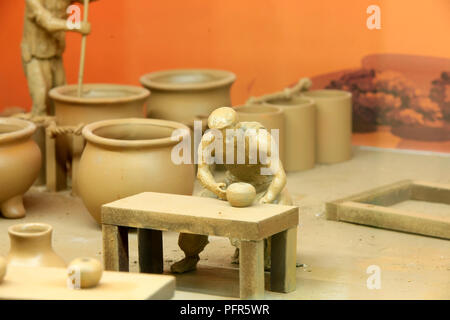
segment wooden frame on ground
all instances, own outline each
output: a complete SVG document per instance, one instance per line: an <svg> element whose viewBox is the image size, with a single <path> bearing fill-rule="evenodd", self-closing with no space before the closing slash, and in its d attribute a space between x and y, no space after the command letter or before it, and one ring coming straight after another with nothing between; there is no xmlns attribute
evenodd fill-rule
<svg viewBox="0 0 450 320"><path fill-rule="evenodd" d="M428 215L425 213L413 212L390 207L394 204L409 200L425 201L445 204L450 205L450 184L445 184L420 181L407 180L374 189L328 203L326 205L326 216L328 220L342 221L388 229L430 236L447 239L450 239L450 211L448 216L441 217Z"/></svg>

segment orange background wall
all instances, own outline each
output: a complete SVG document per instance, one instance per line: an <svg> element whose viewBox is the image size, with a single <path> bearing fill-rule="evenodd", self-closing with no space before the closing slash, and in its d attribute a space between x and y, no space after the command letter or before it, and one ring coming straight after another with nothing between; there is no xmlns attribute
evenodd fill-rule
<svg viewBox="0 0 450 320"><path fill-rule="evenodd" d="M91 3L89 18L92 24L92 34L88 37L85 82L101 82L138 84L139 76L150 71L172 68L201 67L226 69L237 73L237 80L232 90L233 104L241 104L251 95L257 95L277 90L295 82L302 76L312 76L332 71L359 66L361 57L370 53L406 53L433 56L450 57L450 44L448 40L450 32L450 0L419 1L415 0L330 0L324 1L282 0L101 0ZM29 109L31 102L21 64L20 48L25 0L0 0L0 37L1 41L0 78L0 110L9 106L21 106ZM76 83L81 37L75 33L67 33L67 50L64 57L68 83ZM381 7L381 30L368 30L366 26L366 7L375 3Z"/></svg>

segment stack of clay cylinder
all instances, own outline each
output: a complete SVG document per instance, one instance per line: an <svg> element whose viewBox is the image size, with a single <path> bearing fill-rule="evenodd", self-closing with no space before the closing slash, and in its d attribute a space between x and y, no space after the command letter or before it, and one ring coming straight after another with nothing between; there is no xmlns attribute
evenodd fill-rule
<svg viewBox="0 0 450 320"><path fill-rule="evenodd" d="M269 94L259 99L249 99L248 104L235 107L240 121L253 121L260 122L267 130L279 129L279 150L280 158L286 171L291 172L302 171L311 169L317 164L333 164L349 160L351 156L352 113L351 94L347 91L322 89L324 90L301 91L286 98L281 94Z"/></svg>

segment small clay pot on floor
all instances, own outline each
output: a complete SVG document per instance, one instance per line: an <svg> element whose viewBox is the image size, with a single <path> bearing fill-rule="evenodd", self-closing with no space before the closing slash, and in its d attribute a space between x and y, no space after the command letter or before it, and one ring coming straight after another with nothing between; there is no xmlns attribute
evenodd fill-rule
<svg viewBox="0 0 450 320"><path fill-rule="evenodd" d="M25 210L22 199L23 195L31 186L38 176L41 165L41 153L38 146L32 138L37 126L31 122L14 118L0 118L0 186L0 209L3 217L10 218L21 218L25 216Z"/></svg>
<svg viewBox="0 0 450 320"><path fill-rule="evenodd" d="M52 233L53 229L50 225L41 223L27 223L25 224L20 224L9 227L8 232L10 239L10 251L7 257L8 265L11 266L47 267L66 267L66 265L62 258L55 253L52 247Z"/></svg>

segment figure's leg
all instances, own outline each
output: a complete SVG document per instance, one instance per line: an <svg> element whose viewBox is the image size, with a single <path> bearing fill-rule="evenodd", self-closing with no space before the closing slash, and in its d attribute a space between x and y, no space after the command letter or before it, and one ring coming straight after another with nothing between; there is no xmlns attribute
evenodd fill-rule
<svg viewBox="0 0 450 320"><path fill-rule="evenodd" d="M18 195L14 197L7 200L2 203L0 208L3 216L6 218L14 219L23 218L25 215L25 208L24 208L22 195Z"/></svg>
<svg viewBox="0 0 450 320"><path fill-rule="evenodd" d="M32 109L32 113L36 115L46 115L46 103L47 97L48 87L45 74L45 64L46 60L42 60L34 58L32 58L29 62L25 64L27 78L29 90L33 102Z"/></svg>
<svg viewBox="0 0 450 320"><path fill-rule="evenodd" d="M185 254L185 258L175 263L171 267L171 271L174 273L182 273L190 271L195 270L198 262L200 260L199 255L203 250L208 243L208 236L203 235L180 233L179 237L178 244L182 250Z"/></svg>

